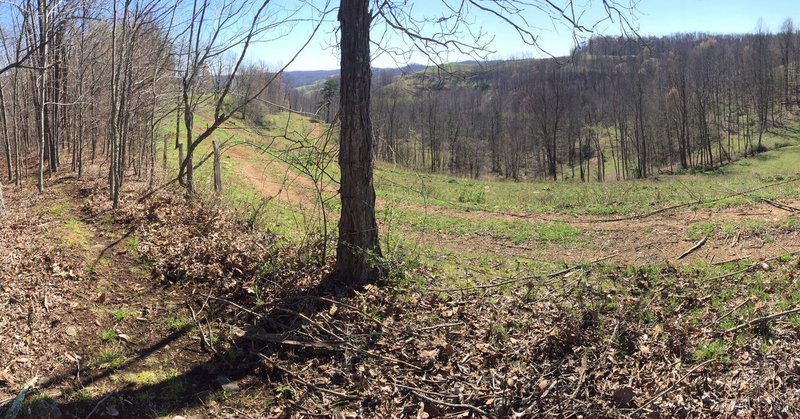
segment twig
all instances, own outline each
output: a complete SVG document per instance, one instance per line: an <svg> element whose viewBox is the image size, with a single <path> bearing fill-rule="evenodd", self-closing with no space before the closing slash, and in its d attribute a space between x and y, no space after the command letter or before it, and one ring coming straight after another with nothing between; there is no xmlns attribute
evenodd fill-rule
<svg viewBox="0 0 800 419"><path fill-rule="evenodd" d="M357 400L358 397L320 387L308 382L301 378L295 373L283 367L277 363L271 360L264 355L259 353L258 355L265 361L276 368L295 379L306 386L324 393L328 393L347 400Z"/></svg>
<svg viewBox="0 0 800 419"><path fill-rule="evenodd" d="M530 276L520 277L489 284L455 288L434 288L428 289L425 291L434 292L461 292L471 290L487 289L499 287L510 284L518 282L525 281L537 278L534 274Z"/></svg>
<svg viewBox="0 0 800 419"><path fill-rule="evenodd" d="M774 319L793 314L800 312L800 307L767 316L757 318L729 329L724 332L726 334L735 332L744 328L750 327L763 322L767 322Z"/></svg>
<svg viewBox="0 0 800 419"><path fill-rule="evenodd" d="M725 274L719 275L708 280L712 281L726 278L746 272L758 266L763 263L772 261L786 255L791 256L795 255L800 254L800 251L795 251L782 255L776 256L766 259L762 261L758 261L740 270Z"/></svg>
<svg viewBox="0 0 800 419"><path fill-rule="evenodd" d="M492 418L496 418L496 417L477 407L468 404L464 404L450 403L443 401L434 399L427 396L418 391L410 390L412 394L413 394L422 399L431 403L453 408L466 409L470 410L482 416Z"/></svg>
<svg viewBox="0 0 800 419"><path fill-rule="evenodd" d="M273 309L294 315L298 316L310 324L314 325L319 329L331 336L336 340L340 342L345 342L345 339L325 327L318 322L310 318L304 314L300 312L283 307L278 306Z"/></svg>
<svg viewBox="0 0 800 419"><path fill-rule="evenodd" d="M776 208L795 213L800 212L800 208L793 207L788 205L773 201L770 200L765 198L761 198L761 202L762 201Z"/></svg>
<svg viewBox="0 0 800 419"><path fill-rule="evenodd" d="M215 354L218 353L206 335L202 325L197 318L194 310L190 303L188 305L193 319L197 325L200 331L203 342L211 351L211 352ZM209 329L210 331L210 324Z"/></svg>
<svg viewBox="0 0 800 419"><path fill-rule="evenodd" d="M461 322L457 322L459 323L447 323L434 325L421 328L417 329L420 331L434 330L434 329L450 327L461 326L465 324Z"/></svg>
<svg viewBox="0 0 800 419"><path fill-rule="evenodd" d="M349 349L377 358L390 362L403 365L419 371L423 369L423 368L405 361L390 357L381 355L377 353L367 350L359 348L349 343L345 343L345 346Z"/></svg>
<svg viewBox="0 0 800 419"><path fill-rule="evenodd" d="M295 346L309 348L324 349L333 351L340 350L333 344L339 342L311 341L302 341L288 338L280 334L249 332L243 336L244 339L257 342L281 344L291 346Z"/></svg>
<svg viewBox="0 0 800 419"><path fill-rule="evenodd" d="M750 302L750 297L749 297L744 300L744 301L733 308L727 312L716 319L715 319L714 323L718 323L725 318L743 306L749 302Z"/></svg>
<svg viewBox="0 0 800 419"><path fill-rule="evenodd" d="M383 328L389 330L393 330L378 319L364 312L357 307L347 303L341 301L337 301L326 297L319 296L314 298L334 304L338 304L342 306L346 307L357 312L365 318L369 319Z"/></svg>
<svg viewBox="0 0 800 419"><path fill-rule="evenodd" d="M528 276L510 279L496 283L466 287L452 288L426 289L430 292L458 292L470 290L487 289L499 287L510 284L530 280L538 277L535 275ZM620 254L616 251L615 253L596 259L585 264L578 264L553 273L547 274L547 277L552 278L572 271L586 265L592 265L607 260L612 259Z"/></svg>
<svg viewBox="0 0 800 419"><path fill-rule="evenodd" d="M723 265L728 263L737 262L747 259L751 257L750 255L745 255L745 256L733 258L722 261L713 262L712 265L715 266Z"/></svg>
<svg viewBox="0 0 800 419"><path fill-rule="evenodd" d="M547 275L549 277L553 277L565 274L579 268L585 264L578 264L573 266ZM588 263L588 265L591 265L611 259L619 255L620 253L616 252L611 254L594 260Z"/></svg>
<svg viewBox="0 0 800 419"><path fill-rule="evenodd" d="M687 207L694 205L708 204L721 201L727 199L744 195L760 190L795 182L800 181L800 177L786 180L750 189L718 198L705 201L699 199L694 201L671 206L659 209L643 214L611 219L594 220L594 222L611 222L626 221L645 218L671 210Z"/></svg>
<svg viewBox="0 0 800 419"><path fill-rule="evenodd" d="M677 260L680 260L689 255L695 251L700 248L706 243L708 236L704 236L703 238L698 241L695 245L677 257Z"/></svg>
<svg viewBox="0 0 800 419"><path fill-rule="evenodd" d="M109 393L100 400L94 407L86 417L85 419L89 419L99 408L106 400L114 394L115 393Z"/></svg>
<svg viewBox="0 0 800 419"><path fill-rule="evenodd" d="M638 413L657 400L668 393L674 390L676 386L698 369L708 364L717 361L713 359L704 362L696 366L691 369L677 381L671 385L648 400L635 410L628 415L632 417L637 413Z"/></svg>
<svg viewBox="0 0 800 419"><path fill-rule="evenodd" d="M264 316L260 314L246 308L240 305L226 299L221 298L214 296L210 296L210 298L219 301L224 302L228 304L246 312L253 315L254 316L259 319L263 317Z"/></svg>
<svg viewBox="0 0 800 419"><path fill-rule="evenodd" d="M398 382L392 377L392 385L409 390L416 391L433 395L446 398L453 398L457 399L461 397L457 395L447 394L438 392L404 385ZM493 395L496 397L500 397L500 395ZM371 381L375 381L374 379L370 379ZM487 397L492 397L491 395Z"/></svg>

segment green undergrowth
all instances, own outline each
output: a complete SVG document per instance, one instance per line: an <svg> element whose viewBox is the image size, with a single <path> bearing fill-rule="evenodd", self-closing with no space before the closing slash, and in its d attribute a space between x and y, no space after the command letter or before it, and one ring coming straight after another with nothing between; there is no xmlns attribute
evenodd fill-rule
<svg viewBox="0 0 800 419"><path fill-rule="evenodd" d="M423 231L441 233L449 235L478 235L487 236L494 239L508 240L515 244L521 244L533 241L560 243L573 243L580 234L580 230L570 225L560 222L551 222L537 223L525 221L497 220L489 217L478 219L459 218L449 214L443 214L432 212L427 213L423 211L397 208L384 209L378 211L378 215L387 224L397 223Z"/></svg>
<svg viewBox="0 0 800 419"><path fill-rule="evenodd" d="M646 212L669 206L691 203L697 208L722 208L750 203L762 198L772 199L800 196L798 181L771 186L777 183L800 179L798 134L788 129L765 136L765 143L774 149L749 158L744 158L715 170L691 174L655 176L651 179L599 182L557 181L517 182L489 177L478 179L466 179L440 174L423 173L380 162L376 165L375 184L379 200L390 202L394 201L462 210L479 210L491 212L556 213L579 215L622 215ZM287 161L304 159L303 153L312 151L297 145L301 138L308 140L312 131L324 131L326 127L297 116L283 113L271 116L270 129L255 128L240 120L235 120L232 129L220 129L211 139L223 140L231 137L258 146L252 149L250 160L263 165L268 176L278 176L282 173L270 173L269 162L276 159ZM224 175L226 187L234 190L233 195L249 194L234 174ZM198 170L198 183L211 188L210 164ZM236 172L233 163L224 159L223 172ZM338 166L332 163L328 168L331 177L338 178ZM211 150L209 141L198 149L199 156ZM738 192L766 187L741 196L728 197ZM775 149L777 143L784 145Z"/></svg>
<svg viewBox="0 0 800 419"><path fill-rule="evenodd" d="M578 317L592 312L619 320L633 321L646 330L664 331L676 327L710 331L697 339L667 343L676 347L675 354L690 362L716 361L723 363L729 362L737 349L754 342L748 336L769 338L773 327L800 325L800 315L784 316L763 327L747 328L731 334L730 329L759 317L792 309L800 305L800 284L795 280L800 258L787 254L767 264L746 260L715 266L700 264L677 268L668 264L636 267L607 264L546 264L530 260L507 262L487 256L439 254L446 261L423 279L422 292L440 293L461 290L485 294L506 293L512 289L525 289L524 297L531 303L566 301L584 314L576 313ZM423 249L424 258L436 257L436 249ZM769 343L760 349L767 354L771 349Z"/></svg>
<svg viewBox="0 0 800 419"><path fill-rule="evenodd" d="M768 218L746 216L738 217L734 219L698 221L689 224L686 231L685 238L691 240L698 240L704 237L710 237L714 236L727 239L732 238L738 235L752 237L758 237L767 242L773 242L775 239L775 233L780 231L787 232L792 232L800 230L800 226L796 217L791 215Z"/></svg>

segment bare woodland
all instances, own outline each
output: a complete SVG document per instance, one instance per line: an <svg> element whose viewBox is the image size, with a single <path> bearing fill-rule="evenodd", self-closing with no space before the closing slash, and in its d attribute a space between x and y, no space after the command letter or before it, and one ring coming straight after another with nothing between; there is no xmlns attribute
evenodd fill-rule
<svg viewBox="0 0 800 419"><path fill-rule="evenodd" d="M594 37L577 46L570 57L534 60L526 59L434 67L422 72L399 76L388 72L378 72L373 82L373 119L376 127L375 150L379 159L427 171L474 177L495 176L517 180L564 179L595 181L643 178L665 173L710 169L765 150L760 140L771 127L783 127L785 111L798 108L800 96L798 60L800 37L788 19L778 33L767 33L765 29L750 35L683 34L659 38ZM312 110L320 95L293 95L295 107Z"/></svg>
<svg viewBox="0 0 800 419"><path fill-rule="evenodd" d="M799 307L800 301L800 172L791 172L800 148L800 34L790 18L772 31L756 21L750 34L637 35L637 1L465 0L217 1L207 0L0 0L0 348L0 410L6 419L45 417L691 417L792 417L800 414ZM305 47L325 36L341 63L337 75L294 86L289 69ZM475 29L491 18L543 57L490 61L492 34ZM557 26L575 44L569 56L553 57L539 49L539 26ZM267 65L265 44L292 52L286 63ZM281 200L291 179L299 182L298 205ZM392 57L398 69L375 69L379 57ZM240 190L226 189L228 176L238 176Z"/></svg>
<svg viewBox="0 0 800 419"><path fill-rule="evenodd" d="M156 173L166 168L166 149L178 148L180 159L177 181L191 194L195 188L194 171L198 158L194 151L232 116L259 118L257 114L294 105L280 76L285 68L261 69L246 57L253 44L268 39L279 39L288 27L302 21L315 23L309 42L332 9L330 4L300 3L295 9L272 5L269 0L259 3L194 1L190 2L130 1L104 3L37 1L3 3L3 66L0 70L0 107L7 181L21 187L22 179L35 175L40 193L44 191L46 178L66 169L81 177L89 170L108 179L109 197L117 209L126 178L148 179L150 189L156 188ZM375 138L369 121L371 81L370 42L386 53L402 56L416 49L439 64L442 52L450 48L476 55L489 51L485 35L477 34L464 38L465 28L478 13L502 19L526 41L535 47L535 38L526 25L525 14L532 12L524 3L445 2L442 17L435 19L416 17L412 8L389 2L377 4L365 0L351 4L346 2L337 9L345 37L341 42L342 80L348 93L364 92L354 97L340 97L342 192L344 215L352 214L348 206L367 202L362 218L340 226L339 259L347 274L364 280L378 273L374 268L364 268L369 253L379 254L374 216L374 197L366 199L346 191L360 191L371 182L373 156L398 158L414 165L417 157L396 143L409 129L383 113L385 98L382 93L373 105L380 121ZM433 95L428 92L428 101L418 101L432 119L428 121L429 151L420 153L420 163L437 170L445 165L444 142L451 143L447 165L462 171L465 164L478 176L486 162L463 163L455 150L477 150L482 141L502 143L498 127L492 140L470 138L439 128ZM591 34L573 12L550 3L542 5L540 12L579 34ZM394 31L408 43L406 48L382 45L370 37L370 31ZM549 144L563 136L558 122L565 107L559 107L554 129L545 129L551 121L542 121ZM325 120L332 120L333 94L329 85L322 106L305 110L317 113L324 108ZM603 1L607 17L627 22L617 3ZM196 112L201 104L214 110L209 124L197 124ZM350 32L346 13L358 9L362 15ZM158 128L174 118L174 142ZM299 13L307 6L318 12L313 20ZM353 132L349 117L368 124ZM552 174L557 160L554 148L548 155ZM358 49L348 49L348 42L362 36ZM456 127L455 108L444 126ZM517 179L519 167L502 168ZM445 31L435 28L444 22L451 22ZM346 173L352 168L355 185ZM36 169L29 162L36 155Z"/></svg>

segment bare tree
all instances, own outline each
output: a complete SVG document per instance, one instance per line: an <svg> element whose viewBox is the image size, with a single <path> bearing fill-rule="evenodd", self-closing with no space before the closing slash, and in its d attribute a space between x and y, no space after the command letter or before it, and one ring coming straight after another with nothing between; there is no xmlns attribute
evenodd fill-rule
<svg viewBox="0 0 800 419"><path fill-rule="evenodd" d="M424 18L415 16L412 6L406 2L378 0L341 0L339 8L342 92L340 102L342 118L339 161L342 175L341 186L342 214L340 218L336 270L339 276L354 284L377 278L379 274L378 263L381 256L375 212L373 129L370 117L370 97L371 77L370 54L370 29L381 27L386 32L393 31L405 39L417 50L434 59L444 57L448 51L479 55L488 51L490 45L484 33L470 29L475 15L486 16L503 21L527 43L536 47L537 37L525 18L527 14L544 12L555 21L566 23L576 40L582 35L590 34L596 22L585 24L580 20L581 10L576 11L571 0L563 8L548 0L523 1L441 0L441 16ZM607 19L617 19L624 31L631 27L627 16L633 5L624 7L612 0L603 0L602 4ZM392 53L391 47L381 51Z"/></svg>
<svg viewBox="0 0 800 419"><path fill-rule="evenodd" d="M246 96L240 97L231 109L226 110L224 106L231 93L234 81L244 67L248 51L253 44L260 41L267 35L277 38L275 29L301 21L297 16L301 6L291 10L270 6L270 0L264 0L253 9L244 1L216 3L209 0L192 0L190 14L191 18L182 43L183 52L183 74L181 78L181 108L186 141L186 156L180 163L179 180L189 193L194 193L194 150L234 114L241 111L251 102L267 90L312 38L322 24L322 16L305 44L299 48L296 54L278 71L272 74ZM209 102L208 88L215 85L219 86L209 104L214 110L206 129L196 129L194 123L199 105ZM215 61L227 55L235 57L230 67L225 70L226 75L218 74L222 81L208 80Z"/></svg>
<svg viewBox="0 0 800 419"><path fill-rule="evenodd" d="M789 18L784 21L784 22L781 28L780 38L781 60L783 75L783 100L784 106L791 108L792 105L790 97L790 85L789 81L790 67L793 59L795 30L793 19Z"/></svg>

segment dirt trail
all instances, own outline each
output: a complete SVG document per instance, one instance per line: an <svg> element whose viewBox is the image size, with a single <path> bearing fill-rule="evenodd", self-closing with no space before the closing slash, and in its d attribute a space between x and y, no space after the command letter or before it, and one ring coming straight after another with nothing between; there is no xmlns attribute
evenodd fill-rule
<svg viewBox="0 0 800 419"><path fill-rule="evenodd" d="M314 197L314 185L311 179L298 173L285 162L261 152L246 144L236 144L226 148L223 152L223 156L235 161L237 173L247 179L248 183L267 198L279 200L291 205L296 205L304 210L309 206L315 206L317 201ZM234 132L239 139L253 144L262 144L266 141L255 133L242 128L229 121L221 126L220 129ZM212 122L209 116L202 114L197 114L200 119L209 124ZM318 130L315 123L312 134ZM329 191L333 188L329 186L325 189Z"/></svg>
<svg viewBox="0 0 800 419"><path fill-rule="evenodd" d="M255 164L246 154L253 151L244 146L236 145L226 150L226 155L236 162L238 172L248 180L249 184L266 197L273 198L295 205L305 205L314 204L313 193L313 184L309 179L296 173L285 164L274 159L263 165ZM281 173L281 179L269 173L270 167L274 173Z"/></svg>
<svg viewBox="0 0 800 419"><path fill-rule="evenodd" d="M483 254L512 258L516 257L570 263L592 260L618 253L613 260L618 263L641 265L657 263L689 265L700 261L714 263L741 258L763 259L800 249L800 237L795 229L788 227L787 218L791 213L763 202L723 209L678 209L638 219L607 221L608 217L576 216L561 214L521 214L475 210L466 210L434 205L427 206L394 201L388 202L378 197L378 208L395 207L435 216L474 221L498 220L536 224L547 222L566 223L582 231L575 241L563 243L532 242L516 244L507 239L478 233L464 235L446 231L427 231L407 226L381 226L399 229L407 240L460 253ZM285 162L264 156L261 161L254 161L251 154L255 152L245 146L237 145L227 150L226 155L236 163L239 173L266 197L273 197L297 206L305 210L316 203L312 181L291 169ZM687 234L693 223L698 223L717 226L702 248L681 260L676 257L697 243L697 237ZM237 127L232 127L243 140L255 142L264 141L252 133L244 133ZM783 202L793 207L800 207L800 199ZM329 185L327 193L335 193ZM321 129L314 123L314 130Z"/></svg>
<svg viewBox="0 0 800 419"><path fill-rule="evenodd" d="M208 357L195 349L199 342L185 330L179 331L168 320L174 318L191 319L185 302L190 299L191 291L179 287L165 289L150 278L150 268L136 256L134 230L123 230L110 213L89 217L82 209L86 201L81 197L103 188L100 183L77 180L68 176L48 181L45 194L37 196L31 186L22 189L8 188L5 192L10 213L0 224L0 235L3 239L0 256L4 269L0 274L0 343L6 350L0 351L0 401L14 396L25 382L36 375L40 378L39 385L53 399L74 401L61 406L64 417L84 417L97 403L93 396L132 390L156 380L164 382L166 394L153 394L134 401L135 406L116 399L102 399L101 417L116 411L143 412L160 403L168 407L207 389L204 384L214 379L192 371L192 380L170 382L170 377L190 370ZM126 200L135 201L135 197L129 192ZM33 412L30 417L44 415Z"/></svg>

